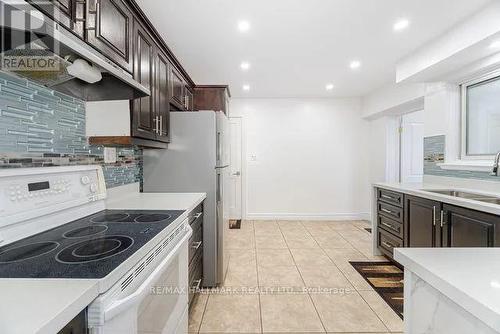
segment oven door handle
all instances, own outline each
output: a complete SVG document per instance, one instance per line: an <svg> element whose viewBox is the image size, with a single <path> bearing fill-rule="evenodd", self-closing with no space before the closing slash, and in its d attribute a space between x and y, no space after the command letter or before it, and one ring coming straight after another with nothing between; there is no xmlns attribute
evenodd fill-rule
<svg viewBox="0 0 500 334"><path fill-rule="evenodd" d="M104 312L104 319L107 321L113 318L127 309L140 302L150 291L150 286L162 275L166 268L192 235L192 230L189 226L189 231L158 266L135 292L122 299L113 302Z"/></svg>

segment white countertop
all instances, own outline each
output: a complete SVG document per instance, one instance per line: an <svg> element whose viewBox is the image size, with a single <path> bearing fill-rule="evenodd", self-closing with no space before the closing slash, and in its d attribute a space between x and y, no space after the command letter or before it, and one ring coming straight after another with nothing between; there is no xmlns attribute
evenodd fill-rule
<svg viewBox="0 0 500 334"><path fill-rule="evenodd" d="M98 287L97 280L59 280L49 279L45 280L39 279L0 279L0 334L28 334L32 333L45 334L53 334L58 332L98 296Z"/></svg>
<svg viewBox="0 0 500 334"><path fill-rule="evenodd" d="M484 212L500 215L500 205L461 198L444 195L430 192L425 190L447 190L447 189L473 193L496 197L500 197L500 183L498 183L498 191L488 191L457 187L449 185L422 183L376 183L372 186L379 188L382 188L411 195L422 197L437 201L467 208Z"/></svg>
<svg viewBox="0 0 500 334"><path fill-rule="evenodd" d="M395 252L395 260L402 264L408 270L412 272L490 327L500 332L500 248L397 248Z"/></svg>
<svg viewBox="0 0 500 334"><path fill-rule="evenodd" d="M0 279L0 334L29 334L33 333L42 334L53 334L59 331L95 299L99 294L99 280L53 279ZM206 193L139 193L126 186L124 188L110 191L111 195L106 201L106 209L151 210L186 210L180 219L185 216L206 198Z"/></svg>

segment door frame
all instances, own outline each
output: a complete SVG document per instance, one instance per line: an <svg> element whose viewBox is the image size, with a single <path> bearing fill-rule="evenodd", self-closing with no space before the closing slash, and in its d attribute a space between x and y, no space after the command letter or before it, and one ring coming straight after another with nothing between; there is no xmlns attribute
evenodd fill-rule
<svg viewBox="0 0 500 334"><path fill-rule="evenodd" d="M246 192L246 164L244 160L245 152L245 144L246 144L245 140L246 136L244 134L244 118L240 116L236 116L234 117L228 117L229 121L229 133L232 130L231 125L231 121L236 119L239 120L241 129L240 134L241 138L240 139L241 144L240 151L240 202L241 209L240 215L241 219L246 219L247 214L246 213L246 207L247 209L246 200L247 199ZM231 165L229 168L229 178L228 182L231 182ZM230 138L229 141L230 145L229 149L231 153L231 147L232 143Z"/></svg>

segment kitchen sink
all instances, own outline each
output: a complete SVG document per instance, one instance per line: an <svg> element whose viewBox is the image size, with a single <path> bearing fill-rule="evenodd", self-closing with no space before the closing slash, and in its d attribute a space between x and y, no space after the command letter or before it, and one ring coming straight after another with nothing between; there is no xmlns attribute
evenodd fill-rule
<svg viewBox="0 0 500 334"><path fill-rule="evenodd" d="M473 200L500 205L500 198L498 197L478 194L461 191L453 190L423 190L428 192L440 194L448 196L461 198Z"/></svg>

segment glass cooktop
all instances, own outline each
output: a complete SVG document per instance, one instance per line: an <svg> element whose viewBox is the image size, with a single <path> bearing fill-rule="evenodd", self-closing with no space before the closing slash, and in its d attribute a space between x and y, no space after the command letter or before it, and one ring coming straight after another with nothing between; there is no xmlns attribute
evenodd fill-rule
<svg viewBox="0 0 500 334"><path fill-rule="evenodd" d="M148 211L106 210L95 214L18 241L0 248L0 278L66 278L97 279L105 277L123 262L178 218L184 211L175 210L164 211L146 210Z"/></svg>

